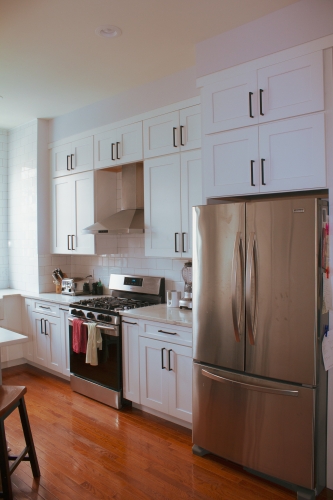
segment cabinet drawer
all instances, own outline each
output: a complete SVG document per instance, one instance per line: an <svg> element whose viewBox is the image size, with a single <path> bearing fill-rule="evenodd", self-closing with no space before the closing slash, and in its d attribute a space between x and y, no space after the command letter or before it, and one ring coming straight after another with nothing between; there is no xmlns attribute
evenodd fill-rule
<svg viewBox="0 0 333 500"><path fill-rule="evenodd" d="M140 321L140 335L143 336L166 341L172 343L185 345L192 346L192 329L190 328L177 326L172 324L162 323L158 323L146 321Z"/></svg>
<svg viewBox="0 0 333 500"><path fill-rule="evenodd" d="M39 301L35 301L34 306L34 310L35 312L39 312L47 315L56 316L60 316L59 312L59 308L58 304L53 303L49 302Z"/></svg>

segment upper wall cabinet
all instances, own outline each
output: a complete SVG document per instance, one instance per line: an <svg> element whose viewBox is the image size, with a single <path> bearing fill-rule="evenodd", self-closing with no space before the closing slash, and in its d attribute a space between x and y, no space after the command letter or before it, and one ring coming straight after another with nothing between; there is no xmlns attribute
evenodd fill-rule
<svg viewBox="0 0 333 500"><path fill-rule="evenodd" d="M198 148L201 148L201 105L197 105L148 119L143 121L144 145L144 158L150 158Z"/></svg>
<svg viewBox="0 0 333 500"><path fill-rule="evenodd" d="M70 174L91 170L93 169L93 137L90 136L83 139L71 142L64 145L58 146L51 149L51 165L52 177L54 178Z"/></svg>
<svg viewBox="0 0 333 500"><path fill-rule="evenodd" d="M144 170L145 208L144 214L145 218L145 255L150 256L183 258L192 257L192 207L201 204L203 200L202 195L201 150L197 149L179 154L169 155L145 161Z"/></svg>
<svg viewBox="0 0 333 500"><path fill-rule="evenodd" d="M310 54L265 67L255 71L211 84L203 87L203 113L204 133L207 134L234 129L323 110L324 106L323 61L322 50Z"/></svg>
<svg viewBox="0 0 333 500"><path fill-rule="evenodd" d="M52 185L52 253L71 254L94 254L95 250L95 245L94 236L89 234L83 234L82 230L86 227L94 223L94 171L82 173L53 180Z"/></svg>
<svg viewBox="0 0 333 500"><path fill-rule="evenodd" d="M94 160L95 169L110 167L142 160L143 156L142 131L142 121L133 124L117 128L98 134L94 136Z"/></svg>
<svg viewBox="0 0 333 500"><path fill-rule="evenodd" d="M318 113L286 120L282 120L257 126L228 131L217 134L207 135L205 139L205 171L204 180L206 197L213 197L308 189L326 188L325 147L325 137L324 114Z"/></svg>

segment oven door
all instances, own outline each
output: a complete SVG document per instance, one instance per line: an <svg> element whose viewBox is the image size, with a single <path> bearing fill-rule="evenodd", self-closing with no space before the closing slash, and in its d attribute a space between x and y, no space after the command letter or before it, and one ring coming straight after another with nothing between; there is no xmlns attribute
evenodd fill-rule
<svg viewBox="0 0 333 500"><path fill-rule="evenodd" d="M86 354L82 353L74 353L72 345L72 333L73 329L72 324L73 317L69 317L69 335L70 357L70 373L76 376L102 386L116 391L120 391L122 387L122 374L121 361L122 357L121 350L121 338L119 326L108 325L101 329L102 341L102 350L97 349L98 359L98 365L94 366L86 363Z"/></svg>

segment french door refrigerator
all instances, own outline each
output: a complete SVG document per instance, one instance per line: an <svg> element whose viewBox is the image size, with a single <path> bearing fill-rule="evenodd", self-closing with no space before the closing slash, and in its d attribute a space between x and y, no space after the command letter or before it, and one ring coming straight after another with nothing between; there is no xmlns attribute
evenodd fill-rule
<svg viewBox="0 0 333 500"><path fill-rule="evenodd" d="M194 207L193 278L193 452L201 455L211 452L291 487L298 491L298 498L312 498L326 485L326 405L327 379L322 362L321 343L328 315L322 315L322 254L324 250L322 232L327 216L327 202L313 197L296 197L247 202L218 204Z"/></svg>

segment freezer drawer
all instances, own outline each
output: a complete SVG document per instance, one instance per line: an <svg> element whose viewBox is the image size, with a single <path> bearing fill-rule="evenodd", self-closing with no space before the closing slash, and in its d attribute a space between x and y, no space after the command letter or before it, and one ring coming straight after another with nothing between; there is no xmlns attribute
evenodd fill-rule
<svg viewBox="0 0 333 500"><path fill-rule="evenodd" d="M260 379L252 376L237 374L223 370L215 369L194 363L193 396L193 443L217 455L249 468L282 480L296 484L310 489L314 489L314 425L315 389L308 388Z"/></svg>

